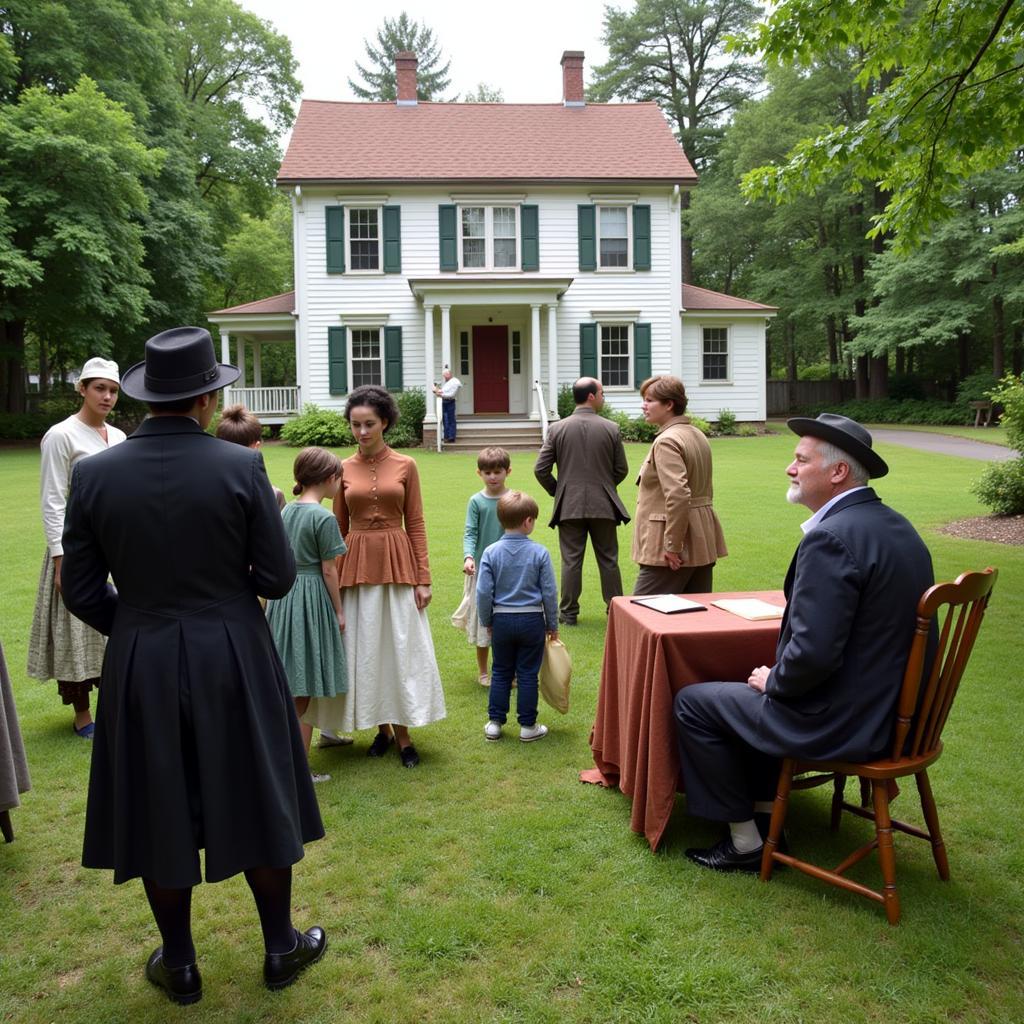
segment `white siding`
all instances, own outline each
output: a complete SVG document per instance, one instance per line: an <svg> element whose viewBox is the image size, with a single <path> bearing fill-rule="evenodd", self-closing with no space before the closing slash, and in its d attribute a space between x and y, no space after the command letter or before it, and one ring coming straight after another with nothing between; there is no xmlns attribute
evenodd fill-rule
<svg viewBox="0 0 1024 1024"><path fill-rule="evenodd" d="M764 421L766 417L765 364L765 318L719 315L711 316L695 311L683 314L683 379L686 385L690 411L709 420L716 420L721 409L733 411L738 421ZM702 353L703 331L704 327L726 327L728 331L729 381L702 382Z"/></svg>

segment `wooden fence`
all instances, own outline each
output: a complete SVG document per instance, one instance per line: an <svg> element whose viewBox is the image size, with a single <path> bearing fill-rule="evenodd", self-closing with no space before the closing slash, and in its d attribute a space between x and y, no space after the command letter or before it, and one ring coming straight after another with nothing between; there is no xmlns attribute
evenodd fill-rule
<svg viewBox="0 0 1024 1024"><path fill-rule="evenodd" d="M795 410L834 405L853 399L855 392L855 382L851 380L828 380L804 381L768 380L766 386L767 412L768 417L787 415Z"/></svg>

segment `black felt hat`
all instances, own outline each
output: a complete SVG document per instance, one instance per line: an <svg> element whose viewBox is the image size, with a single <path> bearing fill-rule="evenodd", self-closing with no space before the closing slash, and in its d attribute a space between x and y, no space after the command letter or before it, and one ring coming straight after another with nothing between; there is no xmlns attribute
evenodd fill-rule
<svg viewBox="0 0 1024 1024"><path fill-rule="evenodd" d="M129 397L148 402L163 402L195 397L230 385L240 377L240 370L234 366L217 362L211 337L207 330L197 327L178 327L159 333L145 343L145 360L129 368L121 377L121 388Z"/></svg>
<svg viewBox="0 0 1024 1024"><path fill-rule="evenodd" d="M873 450L871 435L863 426L848 417L831 413L822 413L816 418L796 417L788 420L787 425L795 433L801 436L809 435L823 440L834 445L853 457L866 469L870 478L879 478L888 474L888 464Z"/></svg>

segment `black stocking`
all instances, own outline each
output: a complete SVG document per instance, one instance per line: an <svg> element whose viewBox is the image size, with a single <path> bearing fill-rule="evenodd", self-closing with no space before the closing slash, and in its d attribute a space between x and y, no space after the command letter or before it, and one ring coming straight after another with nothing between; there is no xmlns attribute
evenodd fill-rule
<svg viewBox="0 0 1024 1024"><path fill-rule="evenodd" d="M292 870L290 866L285 868L253 868L245 871L245 878L252 892L260 918L266 951L270 953L279 954L291 952L295 948L297 939L291 920L291 892Z"/></svg>
<svg viewBox="0 0 1024 1024"><path fill-rule="evenodd" d="M194 963L196 958L192 937L190 920L192 888L162 888L150 879L143 879L146 894L163 941L163 956L165 965L170 968L181 967Z"/></svg>

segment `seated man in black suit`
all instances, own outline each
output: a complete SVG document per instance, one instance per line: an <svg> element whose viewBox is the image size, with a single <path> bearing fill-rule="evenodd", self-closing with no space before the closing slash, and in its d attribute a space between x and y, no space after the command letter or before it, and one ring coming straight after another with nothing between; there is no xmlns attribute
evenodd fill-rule
<svg viewBox="0 0 1024 1024"><path fill-rule="evenodd" d="M825 412L816 419L791 418L787 425L801 437L789 468L789 502L806 505L814 514L802 526L805 535L790 564L784 587L787 600L774 667L755 667L746 683L711 683L685 687L676 695L674 708L688 807L693 814L730 824L730 835L708 849L687 849L686 856L701 866L724 871L758 871L781 757L793 755L814 759L868 759L883 753L890 741L891 721L912 636L918 599L934 581L929 551L907 519L884 505L868 485L869 478L885 476L889 467L872 448L870 433L853 420Z"/></svg>

